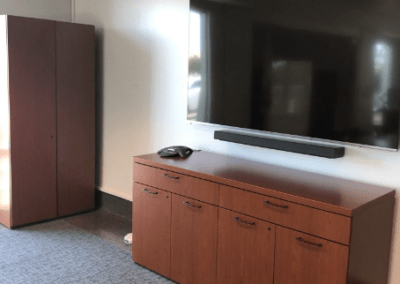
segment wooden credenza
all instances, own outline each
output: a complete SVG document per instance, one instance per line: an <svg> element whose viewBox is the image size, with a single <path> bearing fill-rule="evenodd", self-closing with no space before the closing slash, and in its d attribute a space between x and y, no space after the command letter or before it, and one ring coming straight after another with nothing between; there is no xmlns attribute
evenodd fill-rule
<svg viewBox="0 0 400 284"><path fill-rule="evenodd" d="M95 172L95 35L94 26L40 19L3 15L0 18L0 223L10 228L89 210L94 207Z"/></svg>
<svg viewBox="0 0 400 284"><path fill-rule="evenodd" d="M395 194L395 190L256 162L202 151L194 152L189 158L160 158L157 154L153 154L134 157L132 260L181 284L205 283L232 284L291 284L295 283L314 284L387 284Z"/></svg>

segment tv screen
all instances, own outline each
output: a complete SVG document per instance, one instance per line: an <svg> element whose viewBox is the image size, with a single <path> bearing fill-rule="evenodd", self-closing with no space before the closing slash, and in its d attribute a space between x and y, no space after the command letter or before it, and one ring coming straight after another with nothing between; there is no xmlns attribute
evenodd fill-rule
<svg viewBox="0 0 400 284"><path fill-rule="evenodd" d="M400 2L385 0L300 0L248 0L228 1L190 0L189 52L189 80L187 116L188 120L320 139L324 140L346 142L392 149L398 149L399 129L400 80Z"/></svg>

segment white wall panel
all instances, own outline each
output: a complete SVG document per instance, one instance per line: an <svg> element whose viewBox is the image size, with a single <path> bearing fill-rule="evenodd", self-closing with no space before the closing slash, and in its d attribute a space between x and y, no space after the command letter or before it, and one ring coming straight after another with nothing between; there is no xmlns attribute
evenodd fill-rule
<svg viewBox="0 0 400 284"><path fill-rule="evenodd" d="M140 0L136 1L120 0L75 0L75 18L77 22L96 25L98 49L97 91L103 102L101 125L102 132L101 155L101 177L98 186L106 192L131 200L132 180L132 156L140 154L155 152L162 147L176 144L189 146L195 149L207 150L318 173L400 189L400 153L352 146L346 146L346 154L344 158L334 160L218 141L213 139L213 131L219 127L187 123L185 119L186 113L187 65L188 43L188 0ZM400 240L399 211L396 205L394 236L390 283L400 284Z"/></svg>

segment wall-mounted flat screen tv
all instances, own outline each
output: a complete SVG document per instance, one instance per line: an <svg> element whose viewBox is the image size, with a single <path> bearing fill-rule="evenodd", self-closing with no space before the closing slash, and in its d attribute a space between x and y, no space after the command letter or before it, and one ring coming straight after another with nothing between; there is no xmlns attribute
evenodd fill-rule
<svg viewBox="0 0 400 284"><path fill-rule="evenodd" d="M399 137L400 71L400 1L378 0L300 0L214 0L190 0L189 65L187 120L306 137L393 149L398 149Z"/></svg>

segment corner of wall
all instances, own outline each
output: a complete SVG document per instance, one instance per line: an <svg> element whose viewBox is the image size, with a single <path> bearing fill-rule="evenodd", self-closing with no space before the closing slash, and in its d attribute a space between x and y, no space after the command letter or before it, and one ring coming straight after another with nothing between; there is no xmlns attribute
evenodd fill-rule
<svg viewBox="0 0 400 284"><path fill-rule="evenodd" d="M132 197L131 192L127 193L123 191L112 188L96 186L98 187L95 188L102 192L107 193L114 196L130 201L132 201Z"/></svg>

